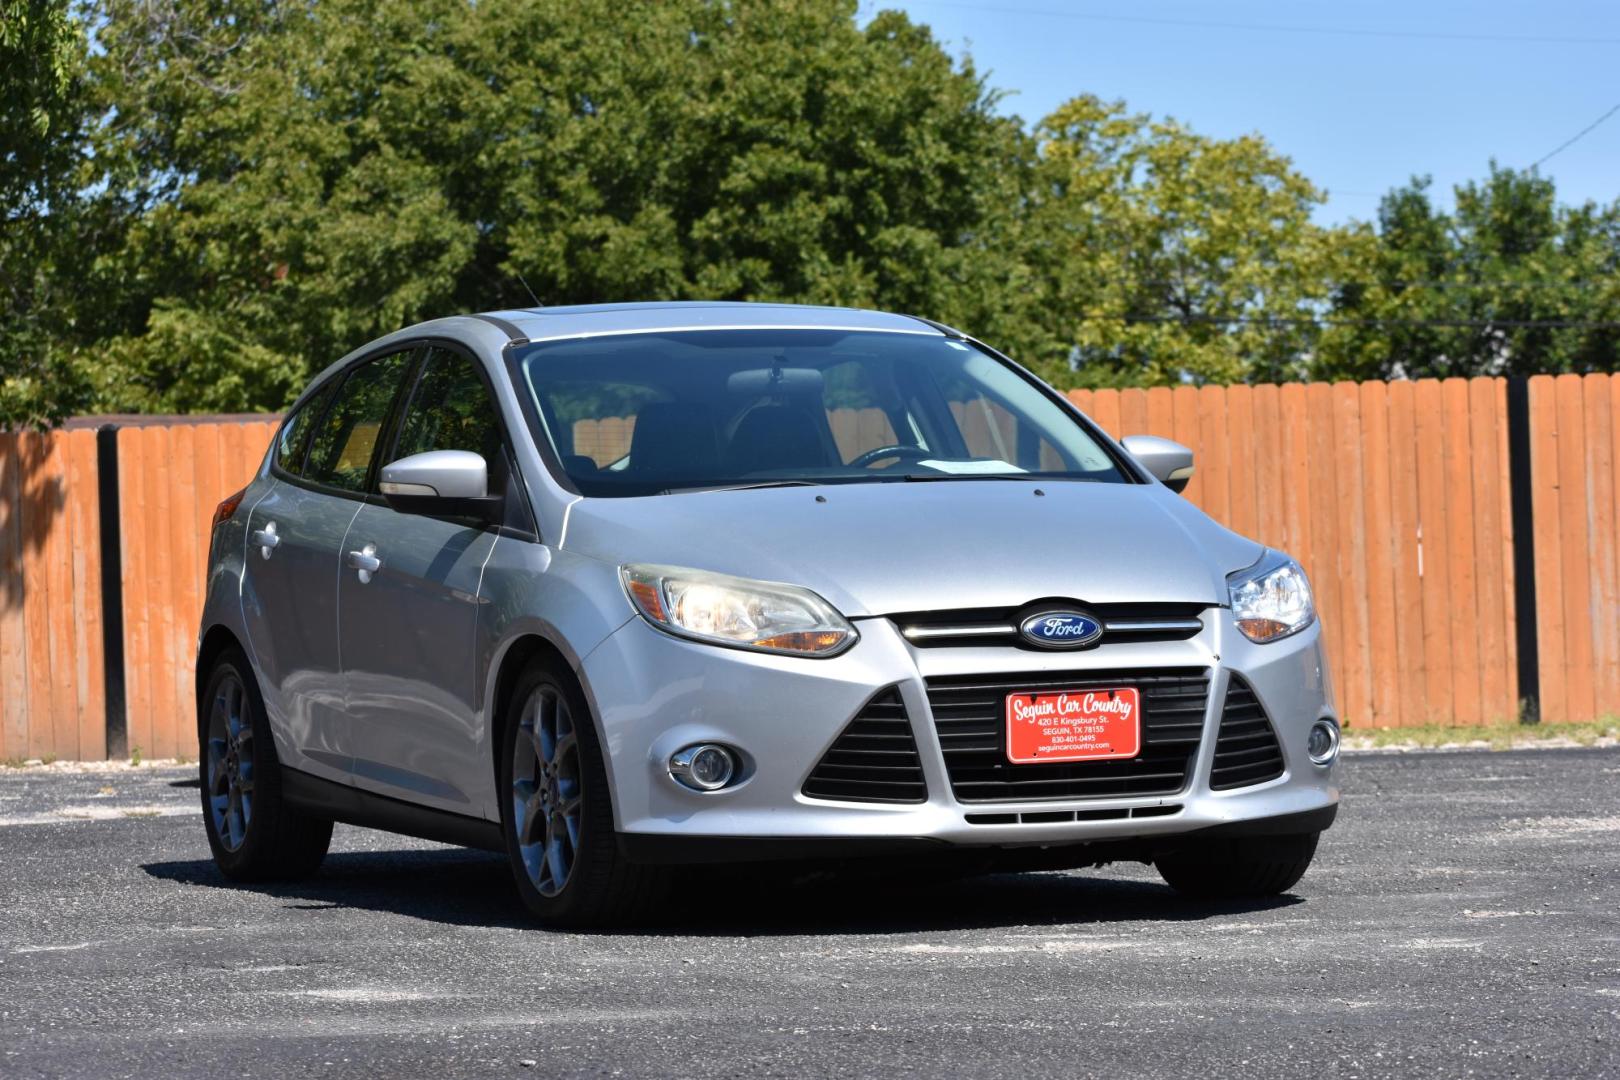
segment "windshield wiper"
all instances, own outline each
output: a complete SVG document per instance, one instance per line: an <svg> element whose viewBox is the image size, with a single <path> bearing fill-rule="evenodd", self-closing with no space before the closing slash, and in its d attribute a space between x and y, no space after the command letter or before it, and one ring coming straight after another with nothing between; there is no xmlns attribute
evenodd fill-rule
<svg viewBox="0 0 1620 1080"><path fill-rule="evenodd" d="M824 482L802 479L779 479L735 484L677 486L664 489L657 494L664 495L688 492L734 491L805 486L820 486Z"/></svg>
<svg viewBox="0 0 1620 1080"><path fill-rule="evenodd" d="M938 474L905 474L892 478L893 481L902 482L985 481L1005 481L1036 482L1052 478L1024 473L967 473L959 474L942 473Z"/></svg>

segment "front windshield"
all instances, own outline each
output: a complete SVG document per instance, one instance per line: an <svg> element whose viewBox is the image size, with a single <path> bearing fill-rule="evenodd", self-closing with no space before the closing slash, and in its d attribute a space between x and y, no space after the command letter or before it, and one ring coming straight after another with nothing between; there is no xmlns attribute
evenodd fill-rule
<svg viewBox="0 0 1620 1080"><path fill-rule="evenodd" d="M536 343L516 357L521 379L533 396L546 437L575 486L584 496L639 496L708 488L803 483L822 484L980 478L1130 482L1099 443L1064 409L1014 370L976 347L932 334L808 329L732 329L614 335Z"/></svg>

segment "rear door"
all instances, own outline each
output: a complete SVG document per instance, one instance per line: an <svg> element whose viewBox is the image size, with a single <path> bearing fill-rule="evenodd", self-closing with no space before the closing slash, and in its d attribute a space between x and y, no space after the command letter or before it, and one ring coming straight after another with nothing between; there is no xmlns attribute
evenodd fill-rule
<svg viewBox="0 0 1620 1080"><path fill-rule="evenodd" d="M279 754L285 764L331 780L349 783L352 755L338 649L337 589L342 539L361 506L372 455L393 398L403 384L411 356L408 351L391 353L364 361L335 377L292 416L281 431L271 465L275 485L250 511L243 596L244 617Z"/></svg>
<svg viewBox="0 0 1620 1080"><path fill-rule="evenodd" d="M339 618L348 712L353 728L355 783L361 788L468 816L482 815L492 767L483 754L477 700L477 634L482 570L498 538L498 531L474 521L397 513L382 503L370 502L356 515L344 544L345 551L371 555L382 564L375 572L344 565L339 586ZM521 497L510 482L510 458L498 409L476 360L446 346L429 347L398 426L397 442L384 457L389 461L432 450L466 450L481 454L490 468L490 493L507 492L509 510L524 515Z"/></svg>

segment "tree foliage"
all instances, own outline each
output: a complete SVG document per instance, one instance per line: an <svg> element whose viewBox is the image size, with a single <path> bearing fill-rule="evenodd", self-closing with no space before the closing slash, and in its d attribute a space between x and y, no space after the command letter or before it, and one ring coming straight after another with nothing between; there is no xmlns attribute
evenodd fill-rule
<svg viewBox="0 0 1620 1080"><path fill-rule="evenodd" d="M1041 185L1029 219L1048 291L1043 321L1049 350L1047 372L1061 359L1087 384L1173 383L1187 377L1220 382L1294 377L1315 336L1309 319L1327 295L1327 283L1357 245L1351 234L1314 225L1310 215L1324 195L1256 135L1218 141L1126 110L1125 104L1088 97L1074 98L1039 126Z"/></svg>
<svg viewBox="0 0 1620 1080"><path fill-rule="evenodd" d="M1459 191L1455 213L1437 211L1422 181L1389 195L1375 224L1326 229L1312 221L1324 195L1258 135L1216 140L1091 96L1077 97L1031 129L997 111L997 96L967 59L953 59L925 28L894 12L858 21L855 0L394 0L91 0L76 19L62 0L0 0L5 234L0 235L0 423L48 422L71 410L213 411L281 407L317 369L370 338L424 317L530 303L525 281L545 303L692 298L795 301L881 307L937 317L983 336L1064 386L1616 367L1616 335L1592 328L1477 328L1474 322L1614 320L1618 208L1558 206L1548 181L1503 170Z"/></svg>
<svg viewBox="0 0 1620 1080"><path fill-rule="evenodd" d="M1380 378L1614 370L1620 363L1620 205L1559 206L1551 180L1493 165L1487 180L1457 187L1453 213L1436 209L1425 177L1386 195L1378 213L1378 243L1337 290L1332 315L1336 323L1314 368L1321 377Z"/></svg>
<svg viewBox="0 0 1620 1080"><path fill-rule="evenodd" d="M0 423L47 425L86 403L86 383L70 346L73 300L65 274L81 264L74 254L72 232L81 201L84 102L81 75L85 46L82 27L71 17L67 0L0 0Z"/></svg>

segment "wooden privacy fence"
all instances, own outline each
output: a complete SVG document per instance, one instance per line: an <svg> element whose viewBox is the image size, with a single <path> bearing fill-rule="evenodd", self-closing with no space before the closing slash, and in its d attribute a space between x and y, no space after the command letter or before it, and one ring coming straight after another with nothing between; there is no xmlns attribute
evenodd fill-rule
<svg viewBox="0 0 1620 1080"><path fill-rule="evenodd" d="M97 759L138 750L149 758L196 754L192 674L210 519L219 500L245 483L262 459L275 425L274 417L221 418L118 418L76 421L50 434L0 432L0 759L38 758ZM118 588L107 589L103 568L121 566ZM123 594L109 618L107 595ZM103 545L103 537L118 537L116 549Z"/></svg>
<svg viewBox="0 0 1620 1080"><path fill-rule="evenodd" d="M1569 377L1076 391L1070 397L1112 434L1163 434L1195 449L1198 470L1185 495L1220 522L1299 557L1315 585L1342 712L1354 727L1482 722L1517 718L1525 700L1546 720L1581 720L1620 713L1620 543L1616 467L1620 459L1620 376ZM0 758L119 756L137 748L149 758L194 754L192 658L204 584L208 524L216 502L245 482L262 458L275 417L85 419L52 434L0 433ZM633 424L620 418L577 428L576 440L605 454L627 447ZM875 410L851 410L833 418L841 446L887 423Z"/></svg>

